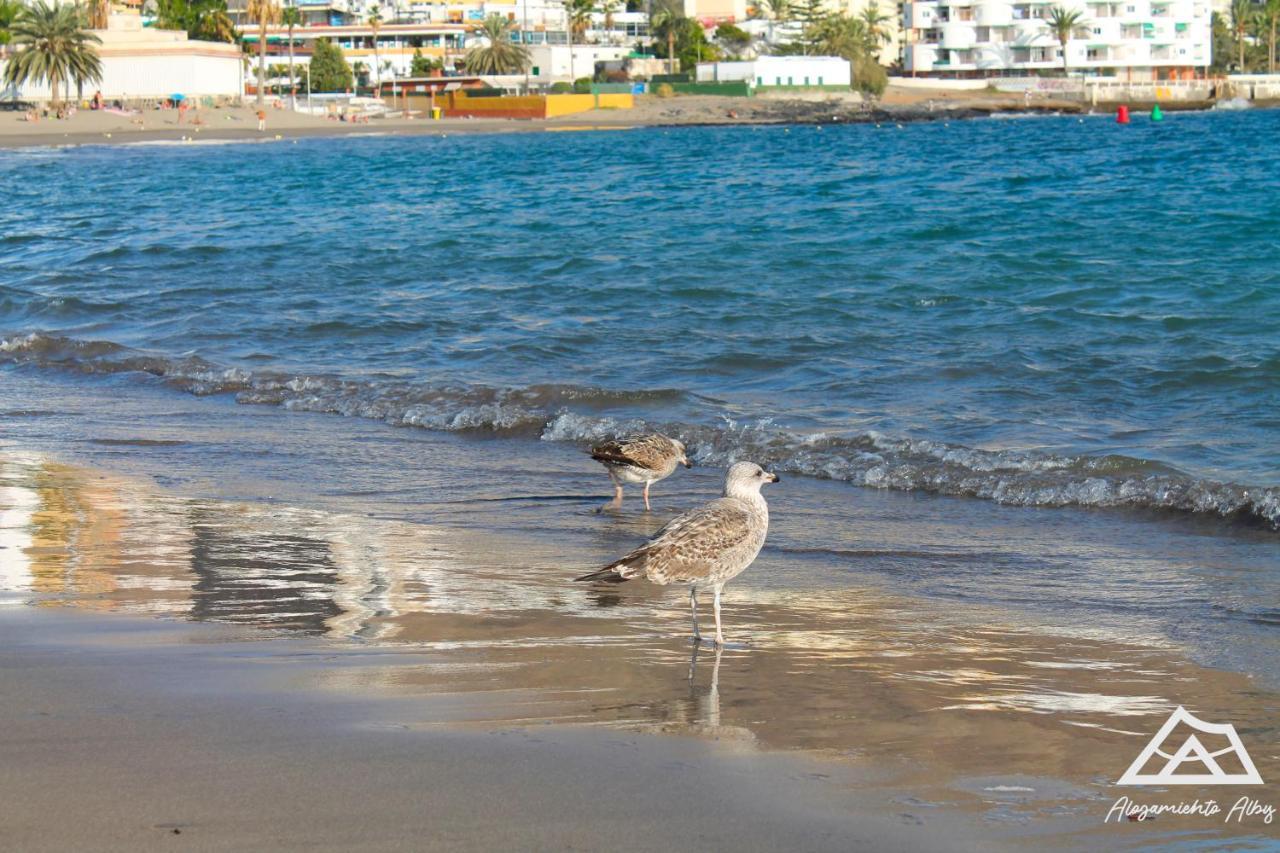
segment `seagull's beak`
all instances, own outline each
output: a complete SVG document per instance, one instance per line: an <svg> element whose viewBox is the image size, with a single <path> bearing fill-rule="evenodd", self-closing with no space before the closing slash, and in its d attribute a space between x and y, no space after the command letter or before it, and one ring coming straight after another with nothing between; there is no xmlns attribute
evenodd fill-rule
<svg viewBox="0 0 1280 853"><path fill-rule="evenodd" d="M692 468L693 464L686 456L682 456L680 462L687 468Z"/></svg>
<svg viewBox="0 0 1280 853"><path fill-rule="evenodd" d="M774 473L770 472L766 474L768 482L775 483L780 482L780 477Z"/></svg>

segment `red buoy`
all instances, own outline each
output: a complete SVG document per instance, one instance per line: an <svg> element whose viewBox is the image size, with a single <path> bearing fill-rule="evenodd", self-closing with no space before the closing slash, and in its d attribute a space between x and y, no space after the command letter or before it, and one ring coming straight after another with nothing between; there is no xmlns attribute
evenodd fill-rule
<svg viewBox="0 0 1280 853"><path fill-rule="evenodd" d="M1117 110L1116 121L1119 124L1130 124L1130 117L1128 105L1120 105Z"/></svg>

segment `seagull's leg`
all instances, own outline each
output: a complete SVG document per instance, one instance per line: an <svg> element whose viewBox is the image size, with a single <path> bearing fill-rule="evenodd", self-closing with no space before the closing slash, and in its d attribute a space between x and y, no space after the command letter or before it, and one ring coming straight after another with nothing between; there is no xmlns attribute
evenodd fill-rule
<svg viewBox="0 0 1280 853"><path fill-rule="evenodd" d="M693 640L695 645L699 643L701 638L698 627L697 612L696 585L691 585L690 592L690 602L693 633Z"/></svg>
<svg viewBox="0 0 1280 853"><path fill-rule="evenodd" d="M723 647L725 642L721 627L721 597L722 585L716 585L714 588L714 612L716 629L715 644L717 648Z"/></svg>
<svg viewBox="0 0 1280 853"><path fill-rule="evenodd" d="M615 492L613 499L605 504L601 509L618 509L621 507L623 495L623 487L621 482L611 469L609 474L614 486Z"/></svg>
<svg viewBox="0 0 1280 853"><path fill-rule="evenodd" d="M644 487L643 494L646 511L651 510L649 499L649 493L650 481L646 481Z"/></svg>

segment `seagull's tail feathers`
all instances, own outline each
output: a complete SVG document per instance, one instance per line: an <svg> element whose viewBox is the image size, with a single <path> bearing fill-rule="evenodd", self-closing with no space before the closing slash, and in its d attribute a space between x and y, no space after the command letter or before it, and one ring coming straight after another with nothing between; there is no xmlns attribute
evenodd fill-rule
<svg viewBox="0 0 1280 853"><path fill-rule="evenodd" d="M576 578L575 581L597 581L613 583L621 583L642 575L648 554L647 549L641 548L610 564L600 569Z"/></svg>

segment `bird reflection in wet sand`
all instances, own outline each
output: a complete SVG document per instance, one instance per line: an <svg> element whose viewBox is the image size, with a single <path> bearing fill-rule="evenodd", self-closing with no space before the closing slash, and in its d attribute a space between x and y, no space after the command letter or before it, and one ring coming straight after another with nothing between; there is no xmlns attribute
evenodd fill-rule
<svg viewBox="0 0 1280 853"><path fill-rule="evenodd" d="M710 685L707 696L707 711L704 724L718 728L721 724L719 687L719 677L723 647L716 646ZM693 644L688 673L691 695L696 689L695 681L697 664L700 648L700 644Z"/></svg>
<svg viewBox="0 0 1280 853"><path fill-rule="evenodd" d="M696 594L698 585L710 586L714 594L715 642L717 648L725 643L721 623L721 594L725 584L743 571L755 560L765 541L769 522L768 507L759 489L766 483L777 483L779 478L755 463L738 461L727 472L723 497L677 517L660 530L650 542L603 568L579 577L574 580L619 583L641 576L659 585L674 583L689 584L693 637L696 643L702 639L698 627Z"/></svg>

